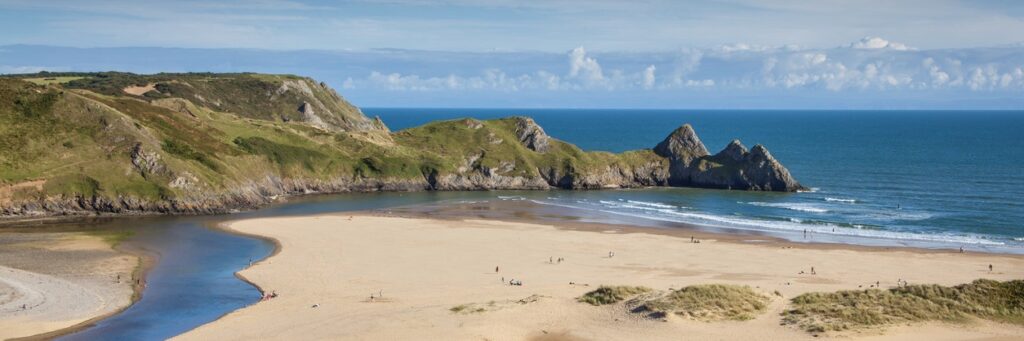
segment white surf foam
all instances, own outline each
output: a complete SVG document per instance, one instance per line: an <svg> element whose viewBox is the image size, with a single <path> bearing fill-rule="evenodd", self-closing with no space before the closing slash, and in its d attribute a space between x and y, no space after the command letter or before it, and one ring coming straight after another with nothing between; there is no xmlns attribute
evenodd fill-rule
<svg viewBox="0 0 1024 341"><path fill-rule="evenodd" d="M851 203L855 203L858 201L855 199L837 198L827 197L823 200L830 202L834 202Z"/></svg>
<svg viewBox="0 0 1024 341"><path fill-rule="evenodd" d="M967 235L935 234L925 234L875 229L868 229L861 225L857 225L853 228L845 227L838 224L825 222L810 224L798 219L792 218L788 221L776 221L734 216L726 216L697 212L690 212L666 209L641 208L642 212L624 210L620 208L635 208L643 206L624 204L613 201L600 201L601 205L574 205L534 200L533 203L585 210L592 210L616 215L655 220L700 225L714 227L760 231L767 229L772 230L796 232L810 231L815 233L841 235L881 239L980 245L1005 245L1005 243L990 240L979 236Z"/></svg>
<svg viewBox="0 0 1024 341"><path fill-rule="evenodd" d="M677 206L673 205L666 204L653 202L649 202L633 200L626 200L628 203L648 206L660 208L677 208Z"/></svg>
<svg viewBox="0 0 1024 341"><path fill-rule="evenodd" d="M797 211L815 213L826 213L830 211L824 208L818 207L812 204L802 203L778 203L756 202L747 202L746 204L757 206L779 208Z"/></svg>

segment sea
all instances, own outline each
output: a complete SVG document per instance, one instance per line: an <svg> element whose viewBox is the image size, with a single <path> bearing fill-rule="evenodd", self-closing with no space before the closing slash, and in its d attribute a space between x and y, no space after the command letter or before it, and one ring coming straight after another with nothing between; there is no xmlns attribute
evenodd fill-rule
<svg viewBox="0 0 1024 341"><path fill-rule="evenodd" d="M769 193L706 189L656 188L635 190L551 191L501 197L505 200L527 200L537 204L650 220L672 222L775 235L798 241L831 241L875 245L896 245L1024 253L1024 111L871 111L659 110L364 108L366 115L378 115L393 130L401 130L434 121L467 117L488 119L519 115L532 117L554 138L573 143L585 150L619 152L653 147L678 126L690 122L711 153L721 150L733 139L740 139L748 148L761 143L809 190L796 193Z"/></svg>

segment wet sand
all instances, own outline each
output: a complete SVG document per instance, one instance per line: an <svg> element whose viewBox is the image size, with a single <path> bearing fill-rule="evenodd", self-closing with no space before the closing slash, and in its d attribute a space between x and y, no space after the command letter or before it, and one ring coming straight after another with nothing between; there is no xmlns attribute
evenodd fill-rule
<svg viewBox="0 0 1024 341"><path fill-rule="evenodd" d="M17 338L49 333L74 327L117 312L131 304L134 292L132 278L139 267L139 258L113 249L110 243L98 236L74 232L40 233L6 232L0 235L0 339Z"/></svg>
<svg viewBox="0 0 1024 341"><path fill-rule="evenodd" d="M511 340L532 339L815 339L811 334L778 323L787 300L804 292L866 288L878 281L883 288L894 286L899 278L914 284L931 283L953 285L983 278L1000 280L1019 279L1024 271L1024 258L1018 256L861 247L832 244L799 244L747 236L697 234L700 243L691 243L687 232L581 223L405 218L370 214L338 215L249 219L224 224L225 229L276 239L280 252L239 274L267 291L280 296L237 311L178 337L182 339L481 339ZM661 289L708 283L747 285L773 298L767 312L748 322L699 322L672 316L668 322L640 318L618 306L596 307L576 302L575 298L600 285L640 285ZM929 323L834 335L852 339L907 340L1013 339L1024 333L1020 326L978 321L967 324ZM450 309L462 305L484 308L481 312L457 313ZM508 286L510 279L522 281L523 286ZM549 258L565 258L564 262L549 262Z"/></svg>

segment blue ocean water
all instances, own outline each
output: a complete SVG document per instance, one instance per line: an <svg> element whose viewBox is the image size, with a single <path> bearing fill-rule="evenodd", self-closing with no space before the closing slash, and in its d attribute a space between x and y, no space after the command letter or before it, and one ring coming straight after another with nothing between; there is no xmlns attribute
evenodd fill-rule
<svg viewBox="0 0 1024 341"><path fill-rule="evenodd" d="M763 144L811 191L791 194L689 189L657 189L614 191L583 194L553 191L540 198L528 196L537 203L604 211L628 216L757 231L807 231L822 236L850 236L933 244L942 247L994 248L1020 252L1024 245L1024 111L719 111L697 110L594 110L365 108L367 115L379 115L392 130L399 130L436 120L469 117L485 119L517 115L531 116L553 137L576 144L584 149L616 152L652 147L682 123L691 123L712 154L723 148L735 137L748 146Z"/></svg>

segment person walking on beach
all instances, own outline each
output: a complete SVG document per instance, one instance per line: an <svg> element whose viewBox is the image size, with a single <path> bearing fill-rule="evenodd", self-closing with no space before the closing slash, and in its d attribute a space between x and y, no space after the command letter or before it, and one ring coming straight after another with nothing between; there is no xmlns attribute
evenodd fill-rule
<svg viewBox="0 0 1024 341"><path fill-rule="evenodd" d="M993 265L991 264L989 264L989 272L992 272L993 270Z"/></svg>
<svg viewBox="0 0 1024 341"><path fill-rule="evenodd" d="M495 272L498 273L499 272L499 268L497 265L495 268Z"/></svg>
<svg viewBox="0 0 1024 341"><path fill-rule="evenodd" d="M811 273L812 275L816 275L815 269L812 265L811 269Z"/></svg>

